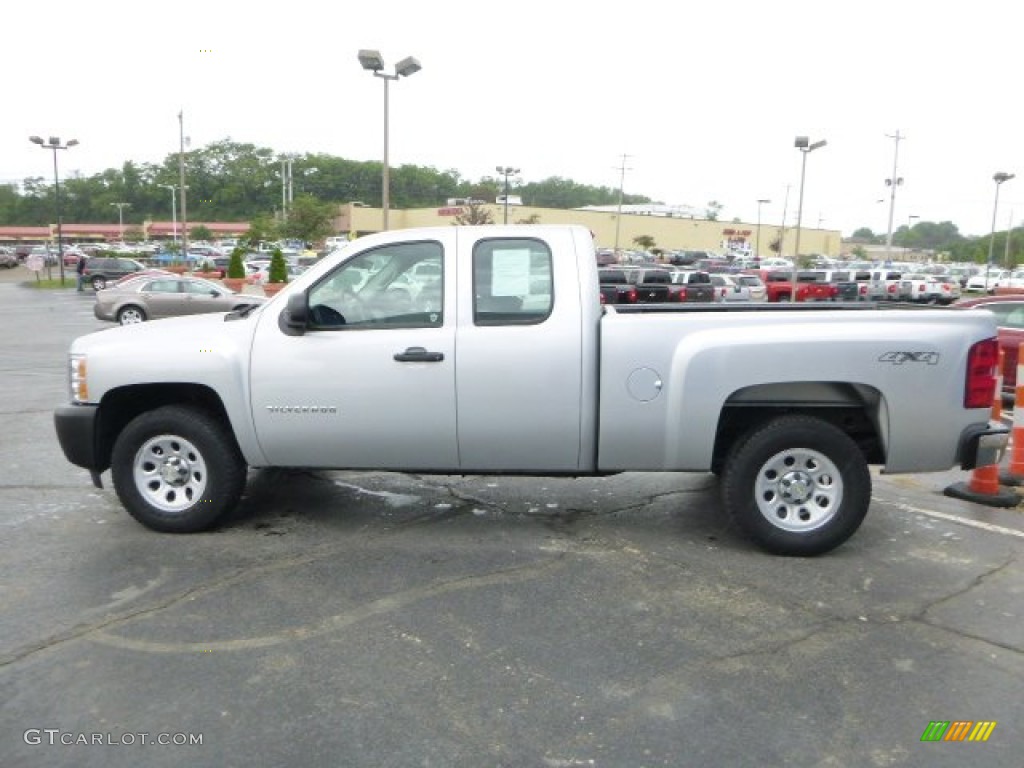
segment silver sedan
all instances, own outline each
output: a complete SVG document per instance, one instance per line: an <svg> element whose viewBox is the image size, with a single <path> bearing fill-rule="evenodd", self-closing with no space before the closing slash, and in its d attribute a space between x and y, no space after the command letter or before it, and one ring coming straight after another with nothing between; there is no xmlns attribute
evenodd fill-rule
<svg viewBox="0 0 1024 768"><path fill-rule="evenodd" d="M123 325L138 323L151 319L194 314L230 311L254 304L263 304L265 297L236 293L216 283L199 278L170 275L151 275L132 279L97 292L94 313L97 319L115 321Z"/></svg>

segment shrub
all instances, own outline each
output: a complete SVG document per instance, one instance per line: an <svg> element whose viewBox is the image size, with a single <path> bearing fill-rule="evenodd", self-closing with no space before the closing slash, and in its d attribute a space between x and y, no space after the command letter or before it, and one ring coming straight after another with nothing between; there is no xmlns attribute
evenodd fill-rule
<svg viewBox="0 0 1024 768"><path fill-rule="evenodd" d="M272 252L269 268L268 279L268 283L286 283L288 278L287 267L281 248L274 248Z"/></svg>
<svg viewBox="0 0 1024 768"><path fill-rule="evenodd" d="M242 258L245 251L242 247L235 247L231 253L227 273L227 277L234 278L245 278L245 269Z"/></svg>

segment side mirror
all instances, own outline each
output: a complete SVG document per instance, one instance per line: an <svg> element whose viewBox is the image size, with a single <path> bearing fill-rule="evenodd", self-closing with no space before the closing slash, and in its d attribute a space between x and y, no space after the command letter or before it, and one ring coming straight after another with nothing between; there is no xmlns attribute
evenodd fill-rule
<svg viewBox="0 0 1024 768"><path fill-rule="evenodd" d="M286 307L280 316L279 323L283 331L289 335L303 335L308 325L308 307L307 296L305 291L289 295Z"/></svg>

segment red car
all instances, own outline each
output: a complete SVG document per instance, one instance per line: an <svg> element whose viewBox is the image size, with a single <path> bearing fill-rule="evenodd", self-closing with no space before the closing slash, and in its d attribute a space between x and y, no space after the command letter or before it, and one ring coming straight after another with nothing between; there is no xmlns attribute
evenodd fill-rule
<svg viewBox="0 0 1024 768"><path fill-rule="evenodd" d="M998 344L1004 355L1002 386L1002 396L1011 398L1015 397L1019 347L1024 341L1024 293L1016 295L983 296L960 300L950 306L955 309L983 308L992 312L996 319Z"/></svg>

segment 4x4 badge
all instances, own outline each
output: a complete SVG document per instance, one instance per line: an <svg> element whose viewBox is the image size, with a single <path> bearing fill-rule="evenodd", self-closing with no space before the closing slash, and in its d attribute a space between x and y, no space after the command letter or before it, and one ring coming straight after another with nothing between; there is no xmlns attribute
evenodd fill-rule
<svg viewBox="0 0 1024 768"><path fill-rule="evenodd" d="M884 362L891 363L895 365L901 365L908 362L913 363L926 363L929 365L936 365L939 360L939 352L891 351L883 354L878 359L879 362Z"/></svg>

